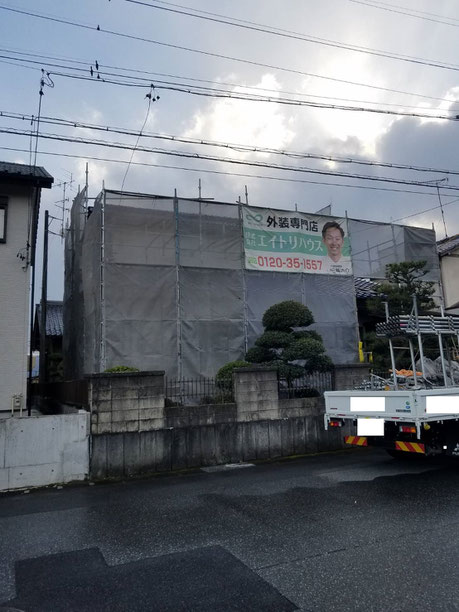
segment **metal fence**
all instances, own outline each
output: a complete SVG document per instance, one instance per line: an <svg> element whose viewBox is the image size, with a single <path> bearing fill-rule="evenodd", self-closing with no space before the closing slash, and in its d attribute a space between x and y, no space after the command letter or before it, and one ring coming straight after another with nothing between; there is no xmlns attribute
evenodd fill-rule
<svg viewBox="0 0 459 612"><path fill-rule="evenodd" d="M231 379L222 381L218 381L214 378L208 378L202 377L190 379L178 379L165 377L165 390L166 406L182 405L198 405L211 404L230 403L234 402L233 383Z"/></svg>
<svg viewBox="0 0 459 612"><path fill-rule="evenodd" d="M333 372L316 372L291 380L281 377L279 379L279 395L280 399L286 399L310 397L315 397L323 395L324 391L331 391L334 387Z"/></svg>

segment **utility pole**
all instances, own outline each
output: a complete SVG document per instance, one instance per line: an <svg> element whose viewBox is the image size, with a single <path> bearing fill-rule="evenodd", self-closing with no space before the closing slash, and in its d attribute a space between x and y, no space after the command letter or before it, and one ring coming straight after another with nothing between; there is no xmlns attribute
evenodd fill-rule
<svg viewBox="0 0 459 612"><path fill-rule="evenodd" d="M85 175L85 212L87 215L89 203L88 193L89 185L89 175L88 162L86 162Z"/></svg>
<svg viewBox="0 0 459 612"><path fill-rule="evenodd" d="M40 318L40 348L39 371L40 394L43 399L44 386L47 381L47 369L46 346L46 329L47 307L47 287L48 265L48 240L49 218L48 210L46 210L44 220L44 236L43 257L42 286Z"/></svg>
<svg viewBox="0 0 459 612"><path fill-rule="evenodd" d="M61 227L60 232L61 240L63 240L64 236L65 221L66 203L70 198L66 197L66 193L67 181L62 183L63 192L63 196L61 200L56 201L56 203L62 212L62 216L60 220L61 222ZM73 181L71 179L69 186Z"/></svg>

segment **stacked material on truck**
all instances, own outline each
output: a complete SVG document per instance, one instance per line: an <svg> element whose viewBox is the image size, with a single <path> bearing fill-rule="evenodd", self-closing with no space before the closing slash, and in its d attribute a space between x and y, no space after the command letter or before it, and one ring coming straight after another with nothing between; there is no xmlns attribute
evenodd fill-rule
<svg viewBox="0 0 459 612"><path fill-rule="evenodd" d="M380 337L394 337L406 335L430 334L439 335L457 335L459 332L459 316L447 315L449 316L427 316L401 315L390 316L386 322L376 324L376 335Z"/></svg>

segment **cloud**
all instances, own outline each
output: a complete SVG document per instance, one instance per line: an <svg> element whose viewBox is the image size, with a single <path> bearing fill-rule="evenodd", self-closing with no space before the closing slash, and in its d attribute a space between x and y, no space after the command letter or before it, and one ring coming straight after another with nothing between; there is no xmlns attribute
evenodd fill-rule
<svg viewBox="0 0 459 612"><path fill-rule="evenodd" d="M209 103L206 109L197 112L190 120L191 127L186 129L183 136L232 143L251 145L255 147L285 148L296 135L292 129L292 120L285 108L281 109L276 103L257 103L232 99L216 99ZM265 74L253 87L262 88L272 90L268 97L278 97L279 83L273 75ZM254 90L239 86L233 88L234 94L253 93ZM231 150L231 156L244 157L248 154Z"/></svg>

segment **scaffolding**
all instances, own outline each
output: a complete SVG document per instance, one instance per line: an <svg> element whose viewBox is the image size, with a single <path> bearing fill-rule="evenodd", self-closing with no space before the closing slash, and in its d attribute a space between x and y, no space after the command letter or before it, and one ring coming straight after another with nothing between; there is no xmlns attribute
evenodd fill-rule
<svg viewBox="0 0 459 612"><path fill-rule="evenodd" d="M400 386L400 381L397 373L395 359L395 352L396 348L409 349L413 374L411 383L414 388L423 388L436 386L426 375L423 341L425 337L437 337L443 378L443 387L456 386L454 377L450 351L444 344L444 339L449 337L459 342L459 315L445 315L442 309L442 316L419 316L416 297L413 295L413 306L410 314L390 316L388 304L386 302L386 321L376 325L376 336L388 338L391 359L393 382L393 388L397 390ZM408 339L408 347L395 347L393 340L400 337ZM417 341L421 373L420 378L417 373L415 354L415 341ZM449 377L446 366L447 362L449 366Z"/></svg>
<svg viewBox="0 0 459 612"><path fill-rule="evenodd" d="M170 377L213 377L220 366L230 361L241 359L263 331L262 318L267 308L280 301L293 300L306 304L313 313L315 322L312 328L322 335L328 355L337 364L357 361L358 327L353 276L247 269L244 255L243 204L180 198L121 192L104 189L95 201L90 216L85 206L86 192L79 195L72 210L72 224L67 236L65 301L67 306L66 378L77 378L118 365L132 366L145 370L165 370ZM365 274L370 271L358 250L371 234L375 241L384 229L390 242L384 246L384 260L405 257L414 244L420 254L433 252L432 231L422 229L409 233L401 226L392 227L349 220L349 236L352 241L353 265ZM436 270L432 262L430 273L436 278Z"/></svg>

